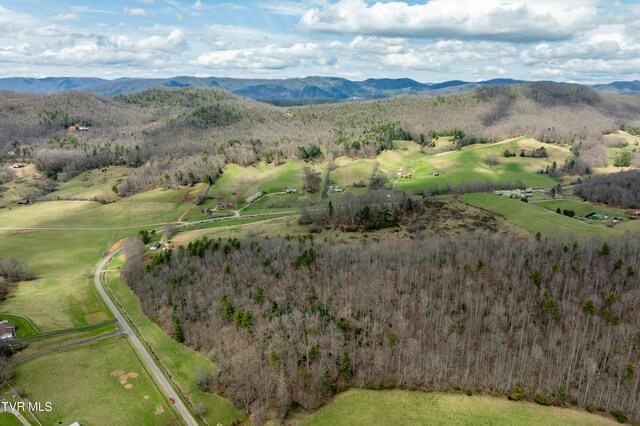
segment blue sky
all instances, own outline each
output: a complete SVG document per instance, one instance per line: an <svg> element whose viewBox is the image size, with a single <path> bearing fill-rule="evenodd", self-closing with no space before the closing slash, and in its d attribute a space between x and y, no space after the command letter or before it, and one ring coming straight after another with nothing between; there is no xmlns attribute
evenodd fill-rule
<svg viewBox="0 0 640 426"><path fill-rule="evenodd" d="M426 1L322 0L283 1L145 0L74 1L0 0L0 77L91 76L107 78L130 77L169 77L179 75L282 78L315 75L339 76L357 80L373 77L408 77L427 83L454 79L475 80L505 77L535 80L594 82L640 79L640 1L576 0L435 0Z"/></svg>

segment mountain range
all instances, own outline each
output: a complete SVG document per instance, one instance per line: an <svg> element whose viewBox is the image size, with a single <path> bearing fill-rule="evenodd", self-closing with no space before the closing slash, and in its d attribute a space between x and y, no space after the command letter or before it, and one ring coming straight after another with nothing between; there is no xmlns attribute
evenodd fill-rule
<svg viewBox="0 0 640 426"><path fill-rule="evenodd" d="M110 80L97 78L51 77L38 79L17 77L0 79L0 90L24 93L47 94L69 90L77 90L110 97L137 92L153 88L183 88L187 87L204 88L211 87L221 89L246 98L284 105L338 101L350 99L377 99L410 94L437 95L465 92L482 86L497 85L511 85L525 82L524 80L504 79L495 79L477 82L454 80L438 83L422 83L408 78L394 79L385 78L356 81L333 77L312 77L281 79L246 79L181 76L163 79L125 78ZM640 80L634 81L618 81L606 84L598 84L590 86L595 90L619 94L640 96Z"/></svg>

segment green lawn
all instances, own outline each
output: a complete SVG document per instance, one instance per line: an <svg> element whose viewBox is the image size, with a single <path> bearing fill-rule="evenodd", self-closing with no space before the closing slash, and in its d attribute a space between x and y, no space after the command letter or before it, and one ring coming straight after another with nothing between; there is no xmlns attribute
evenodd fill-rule
<svg viewBox="0 0 640 426"><path fill-rule="evenodd" d="M0 320L7 320L13 323L16 327L15 332L16 338L20 339L34 336L40 334L36 328L33 323L26 318L22 316L6 314L0 314Z"/></svg>
<svg viewBox="0 0 640 426"><path fill-rule="evenodd" d="M596 225L590 225L578 220L555 213L533 203L525 203L521 201L500 196L483 193L461 194L459 200L473 206L496 212L504 217L510 222L534 234L538 232L545 236L580 236L599 235L605 237L609 237L622 235L622 231Z"/></svg>
<svg viewBox="0 0 640 426"><path fill-rule="evenodd" d="M144 424L149 425L165 425L174 419L174 415L168 403L156 388L144 369L127 341L119 337L75 349L54 353L40 357L15 367L13 383L21 386L25 397L31 401L50 402L54 410L37 414L39 421L46 425L59 424L68 425L75 421L88 425ZM134 373L124 384L117 375Z"/></svg>
<svg viewBox="0 0 640 426"><path fill-rule="evenodd" d="M18 418L14 415L10 413L6 412L2 412L1 414L0 412L0 425L5 426L22 426L22 424Z"/></svg>
<svg viewBox="0 0 640 426"><path fill-rule="evenodd" d="M541 406L533 403L509 401L505 398L482 396L470 396L455 394L426 393L395 390L391 391L376 391L352 390L337 396L334 401L300 423L305 426L344 425L356 426L361 425L438 425L446 426L455 425L491 425L496 426L509 425L520 426L525 425L590 426L618 424L611 419L574 409Z"/></svg>
<svg viewBox="0 0 640 426"><path fill-rule="evenodd" d="M146 341L150 343L154 350L160 357L163 363L171 373L180 387L188 393L194 404L204 403L207 409L204 415L209 424L215 425L219 422L226 424L233 420L241 417L240 413L225 399L216 395L204 393L197 388L194 378L195 373L201 370L210 371L215 367L210 359L176 342L142 312L138 298L128 286L122 281L117 273L108 273L107 286L124 308Z"/></svg>

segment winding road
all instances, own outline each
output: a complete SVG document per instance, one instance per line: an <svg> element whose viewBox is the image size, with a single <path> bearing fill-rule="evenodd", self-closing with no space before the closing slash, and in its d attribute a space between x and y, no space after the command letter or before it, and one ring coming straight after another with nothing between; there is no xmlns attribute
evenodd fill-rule
<svg viewBox="0 0 640 426"><path fill-rule="evenodd" d="M102 280L102 273L105 266L121 249L117 249L107 255L99 262L94 275L94 281L96 289L117 320L122 331L130 340L134 348L138 353L141 360L144 364L149 372L153 375L157 383L167 398L171 398L174 402L174 406L177 411L185 423L190 426L195 426L199 425L178 394L173 388L143 344L133 330L104 288Z"/></svg>

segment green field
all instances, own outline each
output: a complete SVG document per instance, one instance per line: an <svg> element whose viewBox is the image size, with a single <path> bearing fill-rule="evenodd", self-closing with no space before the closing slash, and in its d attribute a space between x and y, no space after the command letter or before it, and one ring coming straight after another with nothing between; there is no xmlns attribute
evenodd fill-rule
<svg viewBox="0 0 640 426"><path fill-rule="evenodd" d="M40 357L15 367L13 382L19 384L26 398L31 401L52 402L53 411L38 413L38 420L44 424L70 424L75 421L88 425L140 424L151 425L165 425L175 418L169 404L161 395L141 365L129 343L122 338L113 338L102 342ZM127 383L122 383L116 372L133 373L138 377L129 377Z"/></svg>
<svg viewBox="0 0 640 426"><path fill-rule="evenodd" d="M81 199L90 200L97 199L111 201L118 199L117 194L112 190L113 186L126 179L134 169L121 166L113 166L103 169L97 169L84 172L70 179L59 184L57 190L47 195L46 199Z"/></svg>
<svg viewBox="0 0 640 426"><path fill-rule="evenodd" d="M302 161L293 159L282 165L260 163L254 166L244 167L234 164L230 164L224 167L222 174L211 188L210 193L215 199L230 202L238 208L245 204L245 200L259 192L268 193L281 192L290 187L301 190L303 185L303 167L307 164Z"/></svg>
<svg viewBox="0 0 640 426"><path fill-rule="evenodd" d="M15 332L16 338L20 339L34 336L39 334L37 329L32 322L23 316L6 314L0 314L0 320L7 320L11 322L15 325Z"/></svg>
<svg viewBox="0 0 640 426"><path fill-rule="evenodd" d="M526 186L535 188L552 187L559 182L545 174L536 173L555 161L558 165L562 164L569 154L569 149L555 145L544 144L527 137L521 137L515 139L493 144L468 146L458 151L453 151L436 154L431 156L410 154L411 160L403 164L391 163L388 168L392 166L404 167L413 173L413 177L408 179L400 179L396 184L396 188L413 191L427 189L434 189L466 183L476 183L482 181L502 184L519 181L523 181ZM521 149L537 149L544 146L549 154L549 158L523 158L518 155L514 157L506 158L501 155L506 149L519 154ZM485 157L496 156L498 163L494 165L485 164ZM433 176L436 172L440 176Z"/></svg>
<svg viewBox="0 0 640 426"><path fill-rule="evenodd" d="M376 391L354 390L338 395L332 403L300 422L303 426L320 425L387 425L491 425L495 426L510 425L531 425L584 426L613 425L617 423L610 419L574 409L541 406L533 403L509 401L505 398L482 396L470 396L455 394L427 393L395 390L391 391Z"/></svg>
<svg viewBox="0 0 640 426"><path fill-rule="evenodd" d="M109 273L107 281L107 287L125 309L129 316L144 338L153 348L155 353L159 354L163 364L167 367L180 387L187 392L194 405L203 404L207 407L204 416L210 424L228 423L242 415L225 399L216 395L200 392L195 383L194 376L199 370L210 371L214 368L213 363L206 357L178 343L171 338L157 325L147 317L143 313L138 299L131 289L122 281L117 273Z"/></svg>
<svg viewBox="0 0 640 426"><path fill-rule="evenodd" d="M5 426L22 426L22 424L18 418L14 415L10 413L6 412L2 412L1 414L0 412L0 425Z"/></svg>
<svg viewBox="0 0 640 426"><path fill-rule="evenodd" d="M577 219L567 217L548 210L533 203L525 203L519 200L484 193L460 194L459 200L473 206L496 212L504 217L510 222L534 234L539 232L544 236L583 236L596 235L607 237L619 236L623 233L618 230L600 226L587 224Z"/></svg>
<svg viewBox="0 0 640 426"><path fill-rule="evenodd" d="M567 199L563 200L554 200L537 202L535 204L555 212L558 208L562 210L574 210L577 216L584 217L591 213L596 213L608 216L609 220L598 221L594 220L593 223L611 223L612 218L616 216L627 218L633 211L622 209L609 207L590 204L577 199Z"/></svg>

